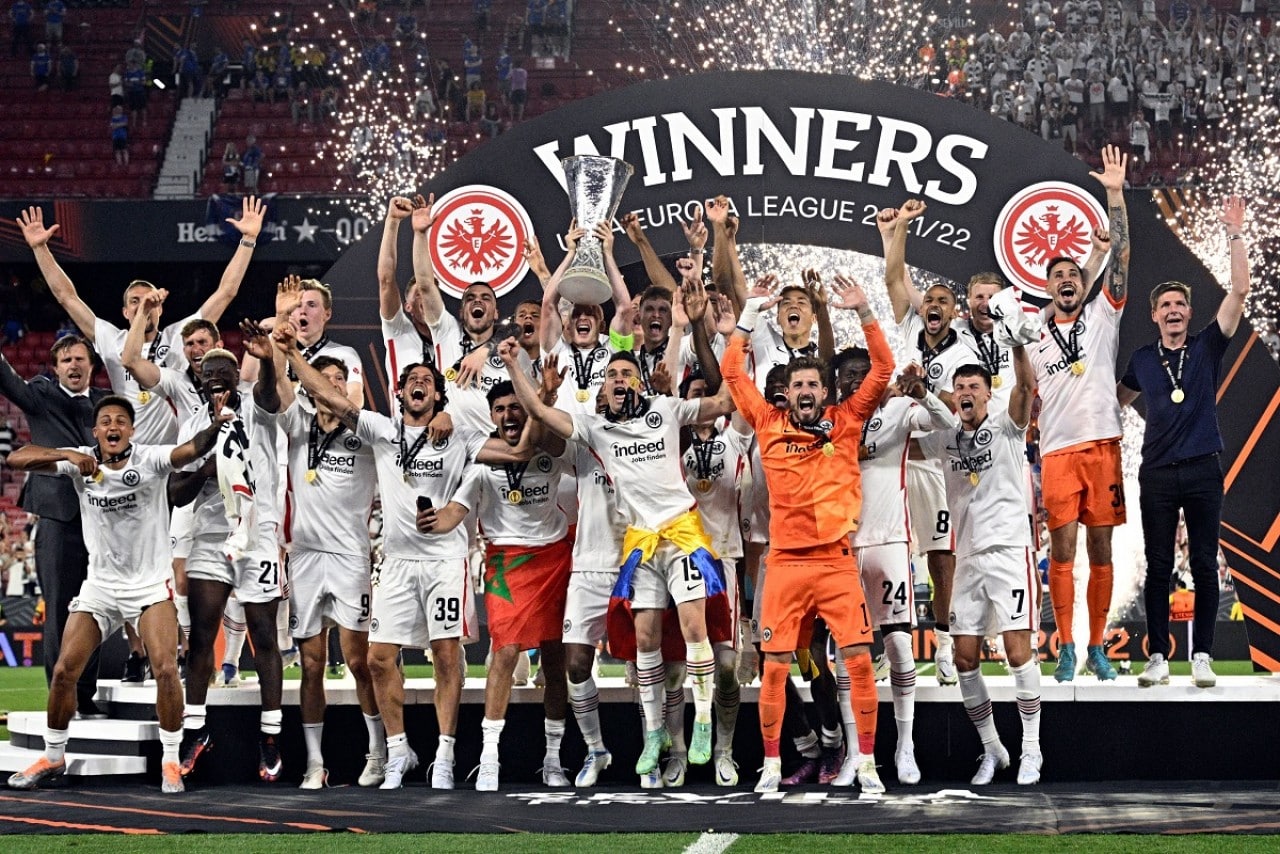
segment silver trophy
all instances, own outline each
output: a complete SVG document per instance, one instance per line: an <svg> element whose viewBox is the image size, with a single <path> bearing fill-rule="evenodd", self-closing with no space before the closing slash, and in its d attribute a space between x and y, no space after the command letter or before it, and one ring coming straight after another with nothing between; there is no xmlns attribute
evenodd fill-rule
<svg viewBox="0 0 1280 854"><path fill-rule="evenodd" d="M593 155L580 155L564 158L561 163L564 170L572 215L586 234L579 240L572 266L567 269L559 285L559 296L575 303L600 304L611 300L612 289L605 270L602 242L593 232L597 224L612 222L628 181L634 170L627 162L615 158Z"/></svg>

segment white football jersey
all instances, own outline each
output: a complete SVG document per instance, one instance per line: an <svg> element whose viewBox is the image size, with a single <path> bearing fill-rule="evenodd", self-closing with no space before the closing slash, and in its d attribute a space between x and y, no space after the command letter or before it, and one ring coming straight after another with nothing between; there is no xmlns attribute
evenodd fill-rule
<svg viewBox="0 0 1280 854"><path fill-rule="evenodd" d="M936 396L928 394L924 405L910 397L893 397L883 403L863 425L859 465L863 495L874 500L863 500L860 520L852 541L856 548L908 541L908 512L906 486L906 467L909 444L908 440L912 435L952 426L953 419L946 407Z"/></svg>
<svg viewBox="0 0 1280 854"><path fill-rule="evenodd" d="M401 307L390 320L381 319L381 328L385 346L385 364L388 381L389 400L394 402L398 388L398 380L405 366L416 363L435 365L435 352L429 340L425 340Z"/></svg>
<svg viewBox="0 0 1280 854"><path fill-rule="evenodd" d="M967 347L979 358L976 364L980 364L992 372L993 376L992 386L993 398L1000 401L1007 407L1009 397L1016 384L1016 375L1013 365L1011 348L996 345L990 333L984 334L977 331L967 319L956 319L951 326L958 334L959 342Z"/></svg>
<svg viewBox="0 0 1280 854"><path fill-rule="evenodd" d="M696 422L701 404L699 400L684 401L661 396L649 399L649 408L644 415L618 423L592 413L575 413L573 439L588 444L601 460L604 468L618 491L619 506L629 525L648 530L657 530L692 508L695 503L686 486L682 469L679 441L679 427Z"/></svg>
<svg viewBox="0 0 1280 854"><path fill-rule="evenodd" d="M328 437L315 422L316 417L296 401L278 417L280 428L288 440L288 541L302 548L323 552L367 557L371 550L368 523L377 484L377 475L372 446L341 425Z"/></svg>
<svg viewBox="0 0 1280 854"><path fill-rule="evenodd" d="M478 509L479 530L488 542L497 545L541 546L559 542L567 536L568 524L565 515L557 503L558 485L563 475L572 478L572 468L564 456L555 457L540 451L525 464L492 466L475 463L466 476L459 494L466 495L466 505Z"/></svg>
<svg viewBox="0 0 1280 854"><path fill-rule="evenodd" d="M785 365L795 358L803 356L818 357L818 348L815 330L809 344L797 349L790 348L786 343L780 331L764 320L760 320L751 334L751 369L758 389L763 393L768 373L777 365Z"/></svg>
<svg viewBox="0 0 1280 854"><path fill-rule="evenodd" d="M243 383L239 389L240 403L237 413L243 423L248 442L248 461L255 494L255 510L259 528L278 525L281 515L278 496L278 441L277 416L258 407L253 398L251 384ZM225 513L225 505L215 478L208 478L192 506L194 510L193 537L227 536L233 531ZM208 403L203 403L201 408L184 426L179 435L179 442L184 443L209 424ZM187 470L198 469L203 459L188 466Z"/></svg>
<svg viewBox="0 0 1280 854"><path fill-rule="evenodd" d="M591 447L572 441L570 445L574 453L576 496L576 532L573 550L573 571L605 572L618 570L626 521L619 509L617 491Z"/></svg>
<svg viewBox="0 0 1280 854"><path fill-rule="evenodd" d="M64 461L57 462L57 473L70 479L76 491L82 516L84 537L88 556L88 578L108 590L127 591L149 587L172 578L172 553L169 533L168 476L174 469L170 461L174 445L153 446L132 444L132 452L122 470L99 467L102 480L82 477L74 464ZM92 456L95 448L86 446L72 449Z"/></svg>
<svg viewBox="0 0 1280 854"><path fill-rule="evenodd" d="M953 389L954 372L958 367L968 364L981 364L979 357L957 337L954 343L927 359L923 343L924 324L918 313L913 310L908 312L897 326L904 343L902 351L894 356L900 367L913 362L921 366L928 391L938 394L942 392L950 393Z"/></svg>
<svg viewBox="0 0 1280 854"><path fill-rule="evenodd" d="M159 389L148 391L142 389L132 374L124 368L121 357L127 331L99 318L95 320L94 348L103 361L114 393L127 398L135 409L134 439L141 444L172 444L178 434L178 423L174 411ZM152 343L143 342L142 356L160 366L182 370L187 367L187 361L182 351L180 336L181 330L188 322L199 317L198 313L162 328Z"/></svg>
<svg viewBox="0 0 1280 854"><path fill-rule="evenodd" d="M359 414L356 436L373 447L383 516L384 554L389 557L413 560L465 558L468 553L466 525L442 534L423 534L416 527L418 496L426 496L437 509L454 499L468 467L475 459L486 439L484 434L457 428L449 438L438 443L422 438L427 428L404 426L401 419L392 419L379 413L363 410Z"/></svg>
<svg viewBox="0 0 1280 854"><path fill-rule="evenodd" d="M937 431L920 439L921 446L930 457L942 460L957 555L973 554L997 546L1029 547L1032 543L1028 515L1027 481L1024 469L1026 457L1026 428L1016 426L1007 410L991 410L975 432L958 429Z"/></svg>
<svg viewBox="0 0 1280 854"><path fill-rule="evenodd" d="M720 558L738 559L744 555L739 515L739 487L743 472L747 465L747 453L751 437L731 428L717 432L709 441L692 443L686 450L683 457L686 485L696 499L704 528Z"/></svg>
<svg viewBox="0 0 1280 854"><path fill-rule="evenodd" d="M155 389L171 403L176 414L179 432L183 430L189 421L199 412L205 401L191 366L181 369L160 367L160 380ZM198 430L208 425L197 426Z"/></svg>
<svg viewBox="0 0 1280 854"><path fill-rule="evenodd" d="M557 357L559 370L565 370L564 382L559 391L558 402L568 399L576 402L580 390L586 391L589 397L587 403L593 410L596 395L605 378L606 368L612 354L606 337L602 336L596 346L589 349L581 349L573 347L561 339L549 353Z"/></svg>
<svg viewBox="0 0 1280 854"><path fill-rule="evenodd" d="M1041 455L1091 441L1115 438L1121 436L1120 408L1116 393L1116 362L1123 305L1113 306L1105 292L1089 302L1075 322L1062 324L1046 319L1039 344L1028 347L1042 403L1039 421ZM1078 375L1072 370L1073 362L1061 343L1066 342L1067 351L1078 348L1078 359L1085 371Z"/></svg>
<svg viewBox="0 0 1280 854"><path fill-rule="evenodd" d="M487 435L493 428L487 398L488 390L498 383L510 379L506 365L496 353L489 354L477 385L462 389L453 382L447 380L447 371L456 370L464 354L462 343L463 332L456 318L443 311L438 322L430 327L434 343L435 361L441 371L446 373L447 412L452 416L455 428L460 427Z"/></svg>

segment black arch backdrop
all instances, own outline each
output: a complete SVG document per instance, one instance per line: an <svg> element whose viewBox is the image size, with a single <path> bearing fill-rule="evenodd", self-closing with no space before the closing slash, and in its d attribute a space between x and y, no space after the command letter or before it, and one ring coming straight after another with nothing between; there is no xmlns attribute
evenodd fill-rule
<svg viewBox="0 0 1280 854"><path fill-rule="evenodd" d="M559 159L572 154L599 153L621 158L635 167L619 212L636 211L660 256L684 251L683 235L675 224L699 200L720 194L729 195L742 219L739 243L812 245L881 254L873 212L915 196L930 206L911 243L911 264L960 282L979 270L1002 270L1033 297L1038 287L1034 273L1048 253L1079 247L1081 228L1102 215L1101 190L1081 161L1004 121L918 90L830 75L778 71L716 73L645 83L577 102L518 126L458 161L427 187L449 211L434 231L433 250L443 285L479 279L498 282L504 314L520 299L540 295L537 280L520 266L518 243L530 230L539 237L553 266L560 255L554 244L570 217ZM1274 417L1280 402L1280 372L1251 329L1243 329L1232 344L1219 397L1227 489L1221 542L1235 577L1256 668L1280 673L1280 494L1271 478L1280 443ZM1167 227L1147 192L1129 194L1132 238L1132 299L1123 321L1120 362L1154 335L1144 295L1156 283L1174 277L1196 285L1192 307L1199 322L1210 320L1222 295L1206 269ZM345 253L326 275L338 301L339 333L361 349L373 377L381 371L375 271L381 229L375 228ZM411 229L401 229L399 281L411 276ZM614 247L623 267L639 261L635 248L623 238ZM385 381L369 389L385 408Z"/></svg>

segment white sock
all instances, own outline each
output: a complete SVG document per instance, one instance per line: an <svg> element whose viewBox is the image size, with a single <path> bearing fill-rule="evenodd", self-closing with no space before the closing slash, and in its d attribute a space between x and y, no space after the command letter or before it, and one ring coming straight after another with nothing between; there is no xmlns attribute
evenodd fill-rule
<svg viewBox="0 0 1280 854"><path fill-rule="evenodd" d="M836 672L837 694L845 740L849 754L857 751L859 742L857 738L856 725L851 702L851 681L842 656L837 656L835 662Z"/></svg>
<svg viewBox="0 0 1280 854"><path fill-rule="evenodd" d="M705 639L698 642L686 644L686 657L688 673L692 682L692 692L695 708L695 720L700 723L710 723L712 719L713 682L715 670L715 655L709 640Z"/></svg>
<svg viewBox="0 0 1280 854"><path fill-rule="evenodd" d="M293 647L294 643L291 635L289 621L290 614L289 599L281 599L278 605L277 612L277 641L279 650L283 652Z"/></svg>
<svg viewBox="0 0 1280 854"><path fill-rule="evenodd" d="M282 710L278 709L274 710L262 710L260 717L260 728L263 733L269 735L279 735L281 731L282 717Z"/></svg>
<svg viewBox="0 0 1280 854"><path fill-rule="evenodd" d="M671 753L687 753L684 729L684 715L686 703L683 683L686 675L686 664L682 662L672 662L666 666L664 683L665 687L664 706L664 722L672 741Z"/></svg>
<svg viewBox="0 0 1280 854"><path fill-rule="evenodd" d="M456 737L448 735L440 734L438 741L438 745L435 759L438 762L445 762L452 765L454 761L454 750L456 742Z"/></svg>
<svg viewBox="0 0 1280 854"><path fill-rule="evenodd" d="M1022 750L1024 754L1029 752L1036 753L1040 752L1040 728L1041 708L1040 681L1041 675L1037 660L1034 657L1022 665L1011 669L1015 682L1017 703L1022 723Z"/></svg>
<svg viewBox="0 0 1280 854"><path fill-rule="evenodd" d="M180 749L183 736L183 729L169 731L161 728L159 732L162 748L162 763L178 762L180 758Z"/></svg>
<svg viewBox="0 0 1280 854"><path fill-rule="evenodd" d="M913 749L913 730L916 682L915 664L911 648L911 636L905 632L894 631L885 635L884 640L886 654L891 666L890 678L895 720L897 731L897 745L899 750Z"/></svg>
<svg viewBox="0 0 1280 854"><path fill-rule="evenodd" d="M636 665L641 705L644 713L646 731L658 730L664 725L663 700L664 667L661 650L638 651Z"/></svg>
<svg viewBox="0 0 1280 854"><path fill-rule="evenodd" d="M589 751L604 750L599 713L599 693L593 678L588 676L587 681L580 683L568 682L568 693L572 709L581 734Z"/></svg>
<svg viewBox="0 0 1280 854"><path fill-rule="evenodd" d="M493 720L486 717L482 721L482 749L481 756L482 760L489 758L496 760L499 750L499 745L501 734L505 725L505 719Z"/></svg>
<svg viewBox="0 0 1280 854"><path fill-rule="evenodd" d="M713 701L716 723L716 743L718 751L731 753L740 703L740 687L737 676L734 650L726 645L716 650L717 664Z"/></svg>
<svg viewBox="0 0 1280 854"><path fill-rule="evenodd" d="M68 737L68 729L56 730L52 728L47 728L45 736L45 758L52 763L57 763L63 761Z"/></svg>
<svg viewBox="0 0 1280 854"><path fill-rule="evenodd" d="M184 639L188 637L190 632L191 623L188 600L188 596L175 594L174 601L177 613L178 623Z"/></svg>
<svg viewBox="0 0 1280 854"><path fill-rule="evenodd" d="M195 730L204 729L206 722L206 704L187 704L184 711L183 726L184 730Z"/></svg>
<svg viewBox="0 0 1280 854"><path fill-rule="evenodd" d="M819 738L811 729L806 735L793 739L797 751L806 758L815 759L821 755Z"/></svg>
<svg viewBox="0 0 1280 854"><path fill-rule="evenodd" d="M386 748L388 761L393 761L399 758L408 757L410 749L407 742L407 736L406 732L386 737Z"/></svg>
<svg viewBox="0 0 1280 854"><path fill-rule="evenodd" d="M999 743L999 736L995 726L991 701L980 669L959 672L959 683L961 690L963 703L970 719L977 729L981 740L984 746Z"/></svg>
<svg viewBox="0 0 1280 854"><path fill-rule="evenodd" d="M834 729L829 729L824 726L821 730L820 738L822 747L838 749L843 743L843 736L842 729L838 728Z"/></svg>
<svg viewBox="0 0 1280 854"><path fill-rule="evenodd" d="M546 752L544 761L558 765L560 761L560 749L565 730L565 721L544 718L544 731L546 742Z"/></svg>
<svg viewBox="0 0 1280 854"><path fill-rule="evenodd" d="M323 764L322 749L322 739L324 724L320 723L303 723L302 725L307 754L308 765Z"/></svg>
<svg viewBox="0 0 1280 854"><path fill-rule="evenodd" d="M382 716L378 715L363 715L368 732L369 746L369 753L385 760L387 753L387 741Z"/></svg>

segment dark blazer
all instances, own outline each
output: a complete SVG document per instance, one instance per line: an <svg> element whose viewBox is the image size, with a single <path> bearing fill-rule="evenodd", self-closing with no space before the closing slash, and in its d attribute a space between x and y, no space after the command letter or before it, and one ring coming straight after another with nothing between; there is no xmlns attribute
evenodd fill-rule
<svg viewBox="0 0 1280 854"><path fill-rule="evenodd" d="M106 390L90 388L88 397L73 397L55 380L42 375L28 382L19 376L7 359L0 355L0 392L25 413L29 422L32 444L53 448L92 445L92 410L97 401L109 394ZM79 515L79 504L73 485L66 477L32 472L28 474L22 496L22 507L33 514L63 522L74 521Z"/></svg>

